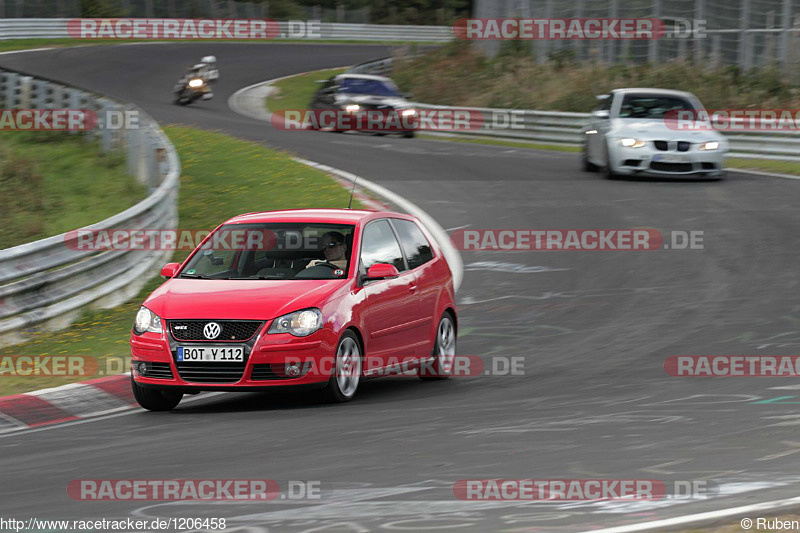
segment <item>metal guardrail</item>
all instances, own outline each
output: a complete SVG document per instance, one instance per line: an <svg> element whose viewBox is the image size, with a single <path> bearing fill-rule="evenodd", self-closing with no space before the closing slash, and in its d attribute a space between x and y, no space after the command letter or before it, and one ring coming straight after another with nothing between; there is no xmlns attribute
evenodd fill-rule
<svg viewBox="0 0 800 533"><path fill-rule="evenodd" d="M279 22L280 34L279 38L301 39L310 41L319 40L364 41L388 41L428 42L443 43L453 39L454 35L451 26L418 26L334 23L319 23L320 36L294 37L286 22ZM60 18L58 19L0 19L0 40L12 39L53 38L70 38L67 29L67 22L72 19ZM90 43L91 39L84 42Z"/></svg>
<svg viewBox="0 0 800 533"><path fill-rule="evenodd" d="M583 131L590 118L590 113L489 108L440 106L415 102L415 106L421 109L464 109L477 112L472 115L480 121L471 131L460 131L454 135L566 145L571 146L581 146L583 141ZM794 161L800 161L800 132L734 132L725 132L730 144L729 157ZM354 73L383 75L387 76L391 74L392 58L384 58L354 66L348 71ZM522 128L512 128L503 127L504 120L494 120L493 116L506 117L512 114L521 116Z"/></svg>
<svg viewBox="0 0 800 533"><path fill-rule="evenodd" d="M0 251L0 347L27 341L39 331L55 330L67 327L85 307L97 308L117 305L133 297L158 270L171 253L160 251L116 250L97 252L81 250L69 245L71 234L65 233ZM92 92L12 71L0 70L0 100L3 108L64 109L92 109L98 116L98 127L84 133L99 141L101 151L122 150L126 154L127 172L151 188L149 196L129 209L83 229L143 228L152 229L175 229L177 225L177 199L180 170L180 163L173 145L150 116L134 106L117 102ZM113 129L106 122L110 111L136 111L138 115L138 128Z"/></svg>

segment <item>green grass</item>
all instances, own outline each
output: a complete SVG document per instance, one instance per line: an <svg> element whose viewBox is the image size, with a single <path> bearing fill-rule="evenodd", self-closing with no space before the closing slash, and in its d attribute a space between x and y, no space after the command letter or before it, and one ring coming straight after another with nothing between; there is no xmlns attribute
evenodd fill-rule
<svg viewBox="0 0 800 533"><path fill-rule="evenodd" d="M0 211L3 215L3 223L0 227L0 249L22 244L98 222L128 208L146 196L146 188L125 172L124 154L117 152L101 153L97 144L80 135L71 135L66 132L30 132L6 131L0 133Z"/></svg>
<svg viewBox="0 0 800 533"><path fill-rule="evenodd" d="M177 148L183 169L179 199L180 229L211 229L229 217L248 212L290 208L317 207L346 207L350 194L324 173L292 161L286 154L269 149L257 143L239 140L226 135L179 126L163 128ZM120 371L119 361L129 356L128 338L133 318L141 302L163 280L154 277L134 300L111 309L86 312L68 329L57 332L40 334L30 342L0 349L0 357L12 355L85 355L98 357L100 369L110 368L112 374ZM0 379L0 396L59 385L88 378L50 377L24 377L3 375ZM177 252L173 260L182 261L190 252ZM355 199L353 207L363 207Z"/></svg>
<svg viewBox="0 0 800 533"><path fill-rule="evenodd" d="M320 84L316 83L317 80L326 80L333 76L345 72L348 68L338 68L315 71L283 79L273 84L274 91L266 99L265 104L268 110L273 112L281 110L294 109L308 109L314 93L320 88Z"/></svg>
<svg viewBox="0 0 800 533"><path fill-rule="evenodd" d="M448 44L415 56L399 56L393 66L392 77L403 92L412 92L417 100L432 104L462 106L588 112L596 105L595 96L620 87L659 87L693 92L708 109L796 109L800 104L800 78L795 69L783 69L773 65L758 69L745 70L734 66L714 66L704 62L694 64L688 60L676 60L654 64L636 64L630 61L614 64L592 61L578 62L571 50L565 49L553 52L544 63L538 63L536 54L522 49L530 44L523 41L507 41L500 44L500 54L489 59L476 43L456 39Z"/></svg>

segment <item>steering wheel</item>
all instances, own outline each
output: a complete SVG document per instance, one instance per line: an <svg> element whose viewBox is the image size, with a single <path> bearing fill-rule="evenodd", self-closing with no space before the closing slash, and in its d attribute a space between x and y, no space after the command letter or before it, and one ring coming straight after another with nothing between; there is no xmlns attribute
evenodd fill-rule
<svg viewBox="0 0 800 533"><path fill-rule="evenodd" d="M335 270L339 269L344 270L342 267L336 265L326 261L323 261L312 266L325 266Z"/></svg>

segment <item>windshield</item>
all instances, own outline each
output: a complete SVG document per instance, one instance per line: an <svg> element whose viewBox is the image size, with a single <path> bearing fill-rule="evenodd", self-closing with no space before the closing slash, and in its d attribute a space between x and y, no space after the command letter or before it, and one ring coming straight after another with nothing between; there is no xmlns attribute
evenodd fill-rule
<svg viewBox="0 0 800 533"><path fill-rule="evenodd" d="M200 247L180 273L180 278L261 280L270 279L344 279L348 275L354 225L311 223L282 223L228 224L221 227Z"/></svg>
<svg viewBox="0 0 800 533"><path fill-rule="evenodd" d="M629 94L624 97L618 116L621 118L629 118L662 119L669 111L684 110L693 110L695 109L691 102L683 98L674 96L664 96L641 94Z"/></svg>
<svg viewBox="0 0 800 533"><path fill-rule="evenodd" d="M400 96L398 89L392 82L388 81L358 78L344 78L341 82L340 91L346 93L370 95L383 96Z"/></svg>

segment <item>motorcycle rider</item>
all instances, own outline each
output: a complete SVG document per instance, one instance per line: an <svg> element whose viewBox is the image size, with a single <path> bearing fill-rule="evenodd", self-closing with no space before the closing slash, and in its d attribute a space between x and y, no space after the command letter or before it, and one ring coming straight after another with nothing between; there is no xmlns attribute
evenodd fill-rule
<svg viewBox="0 0 800 533"><path fill-rule="evenodd" d="M200 64L198 63L189 68L179 82L181 90L188 84L191 79L199 79L203 81L202 89L203 93L202 97L205 101L213 98L213 91L210 85L219 78L219 72L216 63L216 57L211 55L202 57Z"/></svg>

